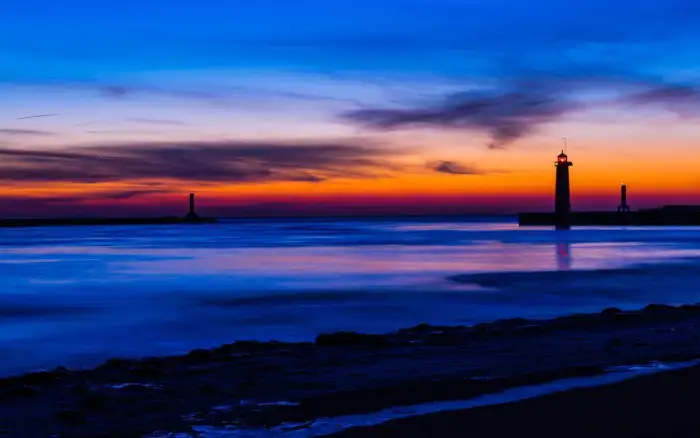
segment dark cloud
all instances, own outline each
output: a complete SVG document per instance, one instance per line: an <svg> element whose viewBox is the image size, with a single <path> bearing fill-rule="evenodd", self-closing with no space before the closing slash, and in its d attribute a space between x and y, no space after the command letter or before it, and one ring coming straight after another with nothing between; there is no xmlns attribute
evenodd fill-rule
<svg viewBox="0 0 700 438"><path fill-rule="evenodd" d="M700 89L696 86L680 84L668 84L659 86L641 92L635 93L625 97L624 101L633 105L654 105L661 106L677 113L683 116L695 116L700 115Z"/></svg>
<svg viewBox="0 0 700 438"><path fill-rule="evenodd" d="M121 86L114 86L110 85L101 87L101 91L105 96L115 98L121 98L131 94L135 91L133 88Z"/></svg>
<svg viewBox="0 0 700 438"><path fill-rule="evenodd" d="M490 148L500 148L529 134L542 124L553 122L569 112L581 108L579 104L557 89L539 84L524 84L504 90L478 91L455 94L448 97L441 103L420 108L376 109L364 109L346 113L345 118L370 128L379 129L389 129L418 126L472 129L487 132L491 137Z"/></svg>
<svg viewBox="0 0 700 438"><path fill-rule="evenodd" d="M535 132L544 125L555 122L577 111L599 107L615 107L619 109L650 107L667 109L685 117L700 116L700 84L673 82L662 76L642 73L627 69L614 63L594 62L582 63L566 60L548 69L532 69L510 66L510 71L501 75L501 79L492 82L489 88L449 94L438 100L389 108L366 108L343 113L342 118L370 129L387 130L419 127L461 129L483 132L489 135L491 139L487 145L491 148L502 148Z"/></svg>
<svg viewBox="0 0 700 438"><path fill-rule="evenodd" d="M169 194L175 192L165 189L150 189L145 187L141 189L111 191L103 191L88 193L72 196L56 196L32 198L22 198L35 204L52 205L82 203L88 203L96 201L100 202L107 200L115 201L128 200L147 195L158 194ZM4 196L2 199L8 200Z"/></svg>
<svg viewBox="0 0 700 438"><path fill-rule="evenodd" d="M0 181L68 181L89 183L126 180L176 180L224 183L249 182L289 181L320 182L330 178L361 178L388 174L398 167L392 164L391 153L386 149L349 142L325 143L294 143L221 141L212 142L133 143L86 146L73 146L57 150L34 150L0 149Z"/></svg>
<svg viewBox="0 0 700 438"><path fill-rule="evenodd" d="M158 194L173 193L169 190L143 189L140 190L133 190L113 191L99 194L99 198L104 198L114 200L122 200L131 199L142 196L147 195L154 194Z"/></svg>
<svg viewBox="0 0 700 438"><path fill-rule="evenodd" d="M440 161L435 163L429 163L428 166L431 169L437 172L450 174L461 175L476 175L483 173L477 169L473 167L467 166L461 163L453 161Z"/></svg>
<svg viewBox="0 0 700 438"><path fill-rule="evenodd" d="M55 135L54 133L47 131L40 130L22 129L4 128L0 128L0 135L26 136L48 136Z"/></svg>

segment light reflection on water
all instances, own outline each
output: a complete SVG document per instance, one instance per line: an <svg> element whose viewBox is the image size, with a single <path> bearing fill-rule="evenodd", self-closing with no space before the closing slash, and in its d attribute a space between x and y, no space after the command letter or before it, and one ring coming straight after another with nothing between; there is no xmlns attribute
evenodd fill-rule
<svg viewBox="0 0 700 438"><path fill-rule="evenodd" d="M0 374L59 364L74 366L94 364L114 355L168 354L245 338L292 340L309 339L318 333L344 329L381 332L425 322L444 324L466 324L512 316L548 317L566 313L598 310L609 305L643 306L649 302L699 301L690 285L700 274L694 262L676 276L652 275L655 266L679 260L691 260L700 256L700 228L610 229L577 229L563 233L543 228L520 229L512 222L464 223L426 221L409 223L386 221L309 221L235 222L202 226L0 229L0 324L0 356L13 358L0 364ZM608 275L559 284L535 272L555 271L610 270L646 263L650 278L625 279L612 270ZM511 287L485 287L450 282L447 278L457 273L534 272Z"/></svg>

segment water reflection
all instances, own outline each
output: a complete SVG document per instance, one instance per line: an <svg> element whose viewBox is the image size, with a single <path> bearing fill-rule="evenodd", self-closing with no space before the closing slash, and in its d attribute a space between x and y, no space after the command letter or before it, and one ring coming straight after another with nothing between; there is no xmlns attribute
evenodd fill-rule
<svg viewBox="0 0 700 438"><path fill-rule="evenodd" d="M309 341L319 333L346 330L382 333L423 322L442 325L472 324L507 317L543 318L615 306L622 302L640 308L651 302L697 302L694 286L700 273L700 262L670 273L658 265L700 256L700 228L633 230L578 228L562 234L547 228L521 229L509 222L482 224L341 222L277 222L224 223L194 227L92 227L24 229L0 229L0 324L0 375L61 364L71 367L95 365L115 356L179 354L194 348L207 348L238 339ZM447 280L451 275L501 273L516 272L489 287L468 287ZM602 275L585 274L564 285L547 273L554 270L607 270ZM642 263L646 266L644 273L630 283L628 274L613 270ZM576 246L576 262L573 266L571 244Z"/></svg>
<svg viewBox="0 0 700 438"><path fill-rule="evenodd" d="M572 263L572 259L570 246L569 242L556 242L556 254L557 266L558 270L567 270L571 269Z"/></svg>

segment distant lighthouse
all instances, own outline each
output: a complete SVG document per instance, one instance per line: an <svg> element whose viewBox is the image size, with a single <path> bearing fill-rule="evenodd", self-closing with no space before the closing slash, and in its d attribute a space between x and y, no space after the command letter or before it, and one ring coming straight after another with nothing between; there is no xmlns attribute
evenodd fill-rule
<svg viewBox="0 0 700 438"><path fill-rule="evenodd" d="M555 223L556 229L570 229L570 214L571 210L570 195L569 168L573 163L568 161L568 157L563 151L558 155L556 165L556 180L555 203Z"/></svg>
<svg viewBox="0 0 700 438"><path fill-rule="evenodd" d="M200 218L199 217L195 211L195 195L194 193L190 193L189 198L189 211L186 217L187 220L197 220Z"/></svg>
<svg viewBox="0 0 700 438"><path fill-rule="evenodd" d="M618 212L621 213L628 213L630 212L630 208L627 203L627 187L624 183L622 184L621 185L621 199L620 204L618 207Z"/></svg>

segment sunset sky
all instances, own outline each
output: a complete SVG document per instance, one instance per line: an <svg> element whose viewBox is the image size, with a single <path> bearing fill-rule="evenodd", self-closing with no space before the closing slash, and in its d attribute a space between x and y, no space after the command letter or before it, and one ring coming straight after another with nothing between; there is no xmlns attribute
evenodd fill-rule
<svg viewBox="0 0 700 438"><path fill-rule="evenodd" d="M577 1L513 0L138 0L99 2L83 0L8 0L0 6L0 216L182 214L189 191L197 192L201 213L213 215L375 213L509 213L553 208L554 160L568 137L574 210L617 207L620 183L627 183L632 208L674 203L700 203L700 4L694 0Z"/></svg>

